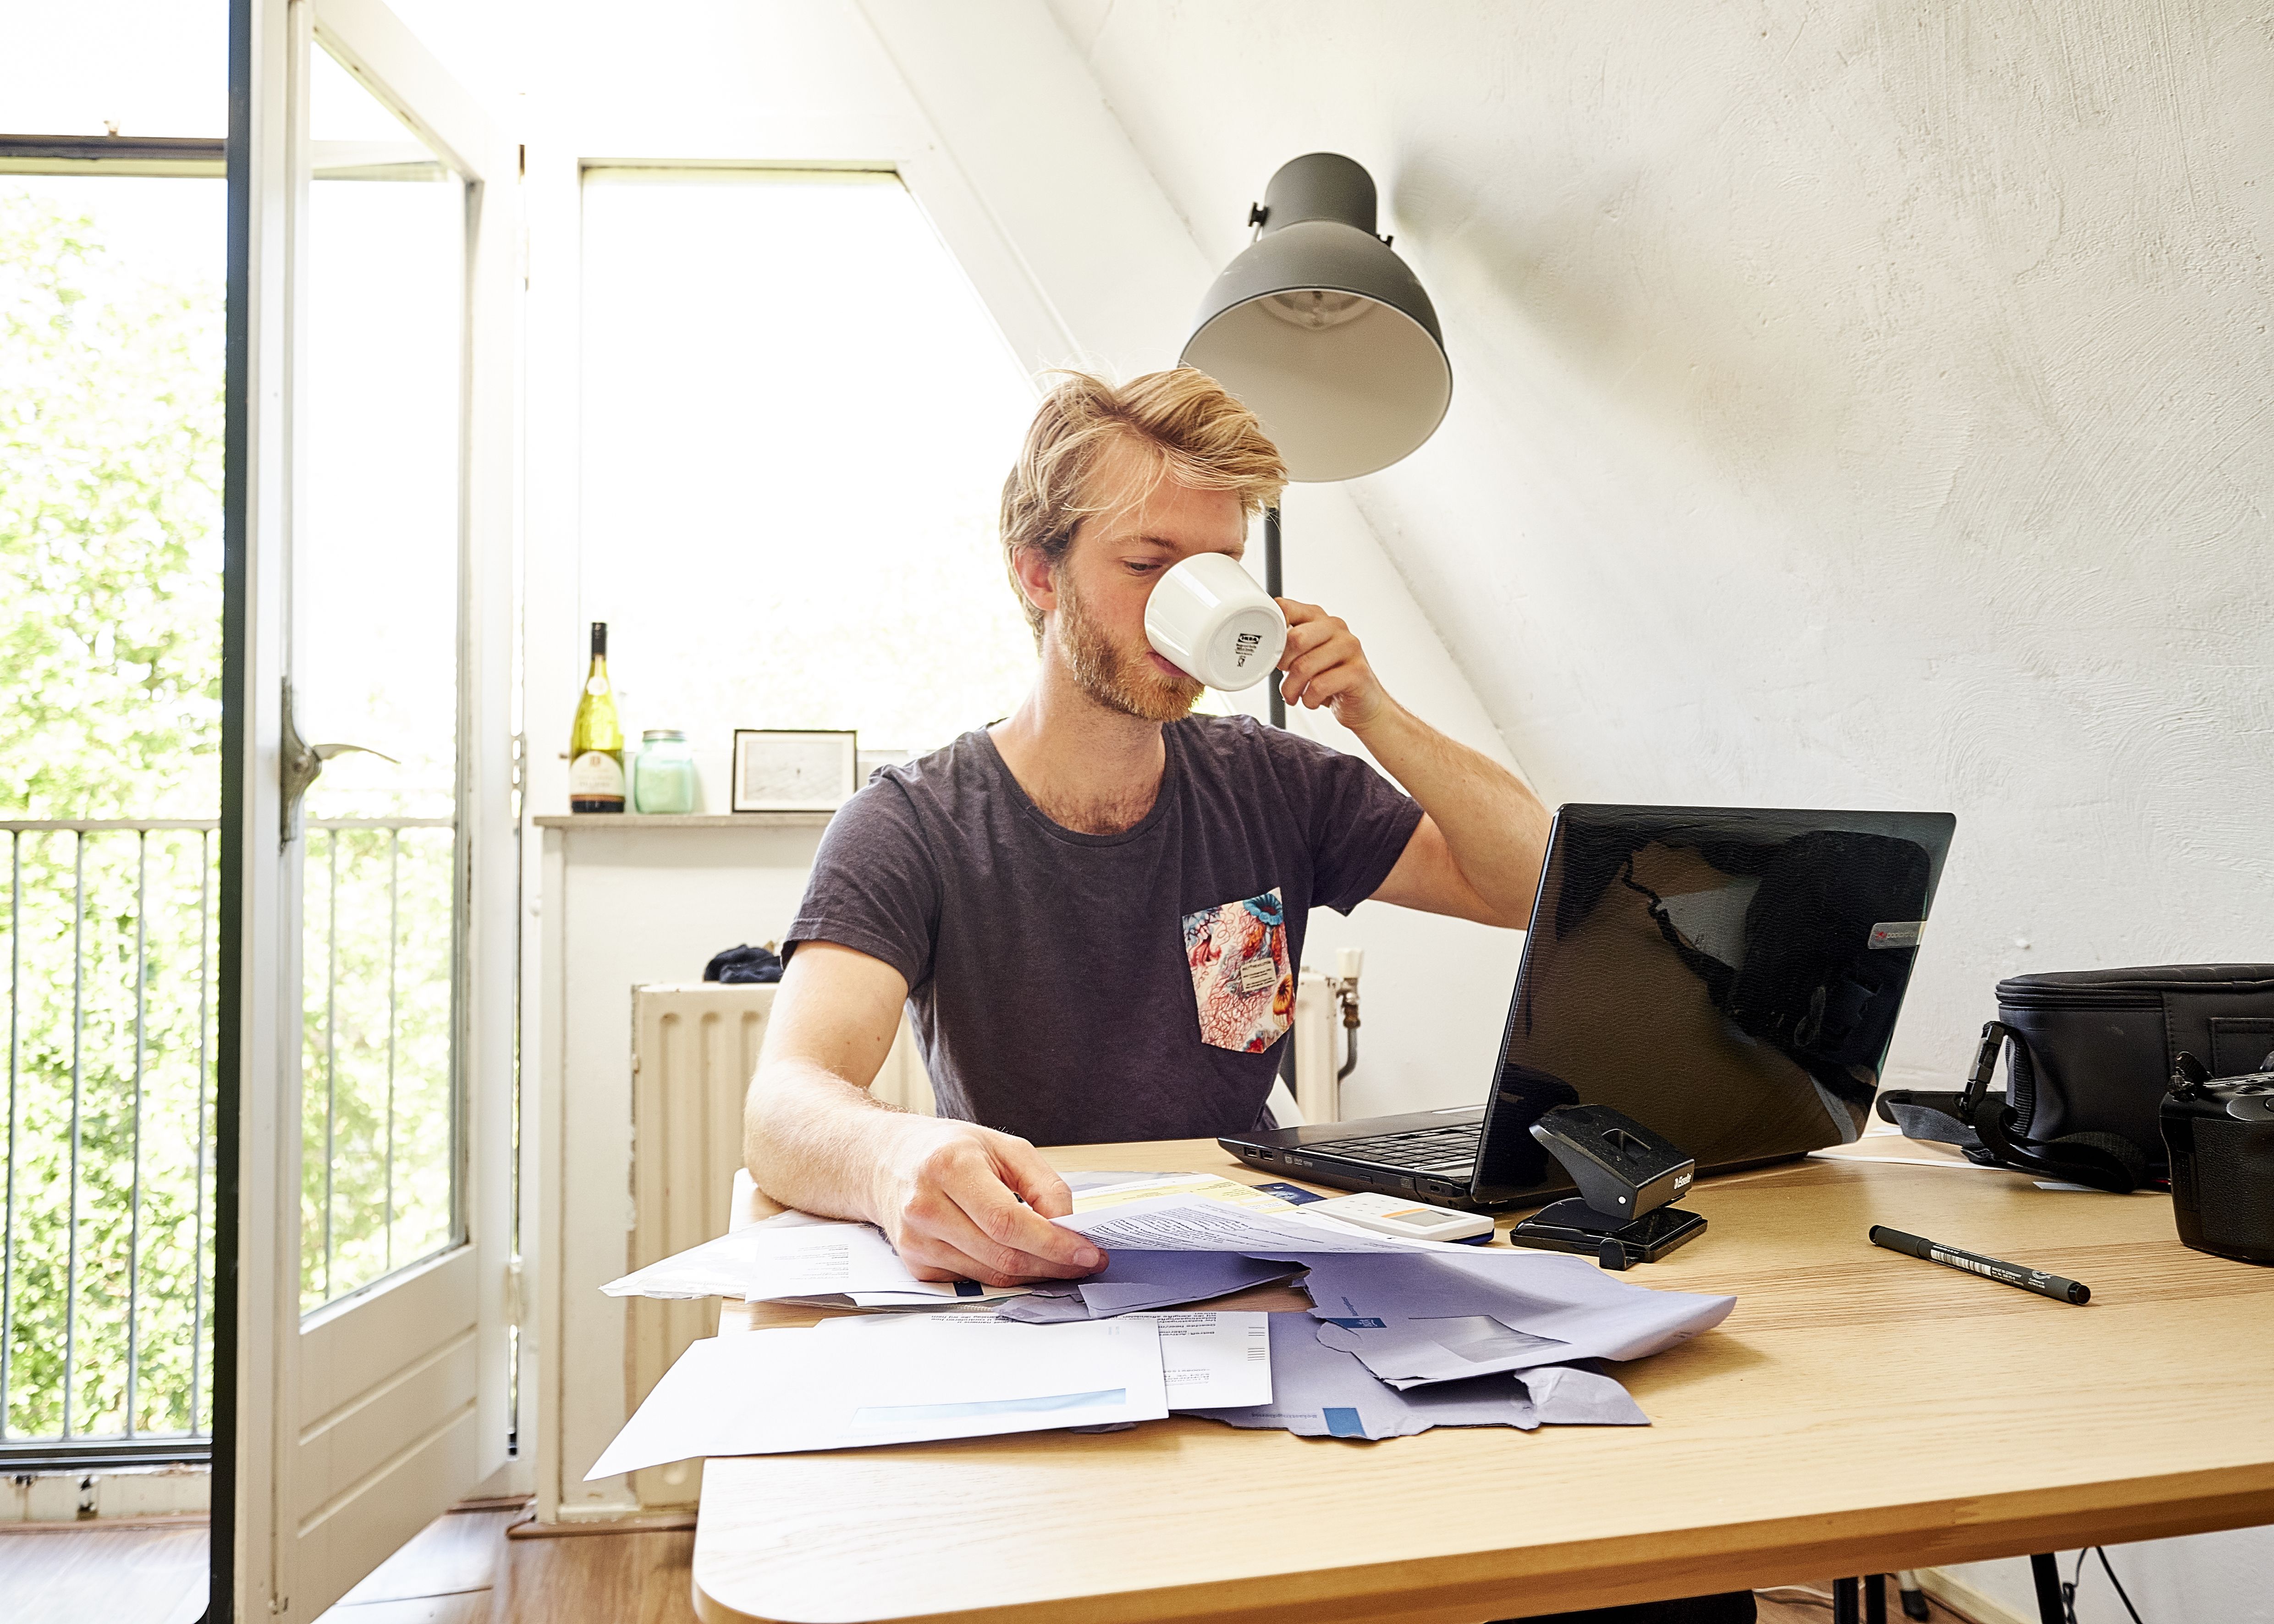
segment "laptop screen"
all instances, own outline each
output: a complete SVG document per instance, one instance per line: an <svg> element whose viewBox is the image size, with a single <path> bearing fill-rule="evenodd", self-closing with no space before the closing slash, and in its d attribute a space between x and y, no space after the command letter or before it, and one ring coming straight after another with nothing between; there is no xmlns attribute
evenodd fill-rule
<svg viewBox="0 0 2274 1624"><path fill-rule="evenodd" d="M1609 1104L1668 1138L1709 1171L1769 1162L1856 1139L1866 1121L1955 823L1948 814L1803 811L1569 805L1558 812L1488 1101L1473 1196L1493 1203L1548 1198L1570 1188L1559 1166L1526 1131L1547 1109L1575 1102Z"/></svg>

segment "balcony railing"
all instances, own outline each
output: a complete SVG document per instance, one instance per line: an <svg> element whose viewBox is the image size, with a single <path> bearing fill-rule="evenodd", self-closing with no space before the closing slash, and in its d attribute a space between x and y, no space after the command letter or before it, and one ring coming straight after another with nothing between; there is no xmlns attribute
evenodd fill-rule
<svg viewBox="0 0 2274 1624"><path fill-rule="evenodd" d="M210 1432L212 1169L217 944L217 825L214 820L0 820L9 868L4 949L9 982L4 1208L0 1208L0 1466L203 1458ZM401 1247L424 1241L418 1200L403 1191L396 1121L412 1057L433 1047L434 997L448 1006L448 885L402 883L408 857L448 876L449 834L446 818L309 820L303 1089L311 1299L403 1261ZM335 1233L332 1154L358 1165L335 1125L355 1104L343 1036L387 1056L378 1169L369 1236ZM383 996L342 985L372 952L341 921L367 917L388 957ZM425 946L406 958L431 962L437 929L442 937L440 994L418 996L437 971L395 964L397 941ZM350 1029L345 1011L371 1004Z"/></svg>

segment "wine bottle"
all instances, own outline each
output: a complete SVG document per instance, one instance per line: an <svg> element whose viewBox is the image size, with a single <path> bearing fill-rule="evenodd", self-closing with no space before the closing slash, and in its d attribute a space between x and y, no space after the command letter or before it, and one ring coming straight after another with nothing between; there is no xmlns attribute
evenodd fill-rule
<svg viewBox="0 0 2274 1624"><path fill-rule="evenodd" d="M624 743L606 670L606 623L593 622L591 630L591 665L574 718L570 742L569 807L572 813L621 813L626 808L626 782L623 760Z"/></svg>

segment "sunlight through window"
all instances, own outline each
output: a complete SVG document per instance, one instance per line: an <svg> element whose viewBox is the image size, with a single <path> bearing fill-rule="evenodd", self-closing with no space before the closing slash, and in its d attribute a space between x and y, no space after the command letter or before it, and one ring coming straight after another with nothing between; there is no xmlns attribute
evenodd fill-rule
<svg viewBox="0 0 2274 1624"><path fill-rule="evenodd" d="M734 728L857 728L862 748L924 752L1006 713L1031 678L1035 650L1001 564L995 520L1000 488L1034 406L1034 390L961 273L896 177L857 172L622 169L588 171L584 195L583 618L611 623L610 658L627 731L676 726L695 744L707 810L724 810Z"/></svg>

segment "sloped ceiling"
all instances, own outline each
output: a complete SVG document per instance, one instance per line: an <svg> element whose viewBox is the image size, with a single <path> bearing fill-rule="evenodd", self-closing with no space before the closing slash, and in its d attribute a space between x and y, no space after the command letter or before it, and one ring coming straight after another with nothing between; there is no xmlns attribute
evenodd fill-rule
<svg viewBox="0 0 2274 1624"><path fill-rule="evenodd" d="M1939 807L1962 820L1921 988L1937 1069L1955 1071L1998 974L2134 961L2274 955L2274 588L2267 524L2274 506L2274 273L2265 259L2274 201L2274 33L2263 12L2230 4L2016 5L1373 4L1347 0L1199 5L1055 0L1052 10L1168 198L1217 264L1244 245L1246 211L1279 162L1317 147L1348 152L1374 173L1389 230L1438 304L1458 380L1451 417L1427 447L1352 492L1515 754L1551 798Z"/></svg>

